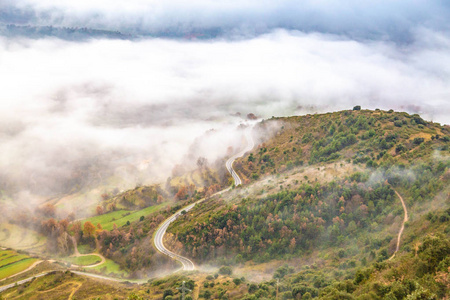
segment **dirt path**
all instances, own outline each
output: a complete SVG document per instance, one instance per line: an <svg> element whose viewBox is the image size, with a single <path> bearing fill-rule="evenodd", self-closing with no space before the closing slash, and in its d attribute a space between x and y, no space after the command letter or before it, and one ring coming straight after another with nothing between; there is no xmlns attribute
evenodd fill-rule
<svg viewBox="0 0 450 300"><path fill-rule="evenodd" d="M82 285L82 283L78 282L77 285L78 283L78 287L74 288L69 296L69 298L67 299L72 300L75 293L79 290Z"/></svg>
<svg viewBox="0 0 450 300"><path fill-rule="evenodd" d="M405 224L408 220L408 212L404 201L401 195L395 190L394 191L399 198L401 202L404 212L404 219L401 226L400 230L398 234L397 241L396 249L394 253L389 259L390 260L394 258L396 254L399 250L401 238L402 234L404 230Z"/></svg>
<svg viewBox="0 0 450 300"><path fill-rule="evenodd" d="M76 238L73 235L71 238L73 243L74 249L74 256L79 256L80 254L78 250Z"/></svg>

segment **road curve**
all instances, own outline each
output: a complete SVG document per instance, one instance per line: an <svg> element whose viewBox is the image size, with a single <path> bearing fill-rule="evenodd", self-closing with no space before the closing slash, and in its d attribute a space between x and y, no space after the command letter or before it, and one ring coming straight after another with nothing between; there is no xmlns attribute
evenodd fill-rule
<svg viewBox="0 0 450 300"><path fill-rule="evenodd" d="M169 225L179 217L183 211L188 212L197 204L202 202L206 199L204 198L183 208L178 211L162 223L157 230L154 236L154 244L158 251L178 261L183 265L182 270L191 271L195 269L195 265L191 260L187 258L172 252L165 247L163 243L163 238ZM254 148L254 142L251 135L251 131L252 127L249 126L245 131L245 136L247 140L247 146L240 152L232 156L226 163L226 167L232 176L234 180L234 185L237 186L242 184L242 181L232 167L234 161L239 157L243 156L247 152ZM223 193L231 189L230 187L212 195L213 196Z"/></svg>
<svg viewBox="0 0 450 300"><path fill-rule="evenodd" d="M166 248L163 243L163 238L169 225L179 217L183 211L188 212L197 204L202 202L206 199L204 198L183 208L178 211L173 215L162 223L156 232L154 238L155 247L162 253L171 257L178 261L183 265L182 269L187 271L196 269L194 263L189 259L172 252ZM239 157L243 156L246 152L254 148L254 142L251 135L251 127L246 129L245 134L247 141L247 145L244 150L234 155L226 161L226 166L233 178L235 186L241 185L242 181L234 170L232 166L235 160ZM0 287L0 293L10 288L30 281L36 278L44 276L54 271L49 271ZM71 270L71 272L80 275L100 279L120 282L122 280L106 276ZM231 186L212 195L211 197L221 194L230 190Z"/></svg>
<svg viewBox="0 0 450 300"><path fill-rule="evenodd" d="M254 148L254 142L251 135L251 128L250 126L247 130L246 128L245 134L247 142L247 146L240 152L234 155L228 159L226 163L226 167L229 172L232 176L234 180L235 184L233 185L238 186L242 184L242 181L234 170L232 166L235 160L240 157L244 155L247 152Z"/></svg>

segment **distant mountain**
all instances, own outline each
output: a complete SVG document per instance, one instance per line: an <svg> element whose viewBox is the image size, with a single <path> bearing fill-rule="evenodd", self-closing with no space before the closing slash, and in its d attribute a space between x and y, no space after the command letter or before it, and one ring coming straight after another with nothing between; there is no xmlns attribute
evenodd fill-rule
<svg viewBox="0 0 450 300"><path fill-rule="evenodd" d="M9 37L24 37L36 39L47 37L54 37L66 40L83 40L93 38L122 39L129 39L133 37L128 34L124 34L118 31L101 30L89 28L74 28L64 27L42 26L16 25L9 24L8 25L0 27L0 34Z"/></svg>

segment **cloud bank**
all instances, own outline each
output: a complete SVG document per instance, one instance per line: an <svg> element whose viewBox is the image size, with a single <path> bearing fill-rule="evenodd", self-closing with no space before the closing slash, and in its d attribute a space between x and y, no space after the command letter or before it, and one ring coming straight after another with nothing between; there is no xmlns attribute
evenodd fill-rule
<svg viewBox="0 0 450 300"><path fill-rule="evenodd" d="M450 4L444 0L413 0L370 0L366 1L350 0L304 0L300 1L288 0L275 1L237 0L218 1L206 0L187 1L173 0L169 1L149 0L114 1L100 0L93 1L87 0L74 1L66 0L42 0L38 1L24 0L4 0L0 6L0 21L25 24L79 27L88 27L124 31L128 33L151 34L166 32L200 32L211 29L213 33L224 33L234 35L252 35L269 32L275 29L298 30L304 32L317 32L342 35L360 39L387 39L399 42L409 42L415 37L411 29L419 25L435 30L449 30Z"/></svg>
<svg viewBox="0 0 450 300"><path fill-rule="evenodd" d="M253 113L261 117L281 116L348 109L355 105L371 108L403 110L421 114L425 119L450 124L450 39L447 26L448 6L445 1L370 1L362 3L354 1L332 1L224 2L198 1L192 2L130 1L124 10L119 1L23 1L2 1L0 20L21 24L98 27L110 29L129 29L134 32L186 28L219 28L229 34L209 40L172 40L157 38L130 40L93 39L87 42L71 42L50 38L32 40L18 37L0 37L0 80L2 87L0 94L0 175L1 189L18 191L29 190L47 195L71 191L86 184L114 176L131 183L163 180L170 175L173 166L195 155L204 156L211 162L225 154L228 147L238 148L241 142L237 126L243 120L235 115ZM241 37L229 39L233 34Z"/></svg>

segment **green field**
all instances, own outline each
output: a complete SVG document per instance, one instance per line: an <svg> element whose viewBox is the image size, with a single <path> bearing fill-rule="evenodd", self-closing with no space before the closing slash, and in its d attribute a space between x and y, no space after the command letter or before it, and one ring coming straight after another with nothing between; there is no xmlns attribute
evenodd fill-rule
<svg viewBox="0 0 450 300"><path fill-rule="evenodd" d="M16 252L8 250L2 250L0 253L0 279L2 279L10 276L22 271L26 269L34 263L38 259L31 258L25 255L17 254Z"/></svg>
<svg viewBox="0 0 450 300"><path fill-rule="evenodd" d="M78 250L80 254L89 254L93 252L95 252L95 247L91 247L90 245L77 245Z"/></svg>
<svg viewBox="0 0 450 300"><path fill-rule="evenodd" d="M20 261L29 257L26 255L14 255L4 259L0 260L0 268L9 264Z"/></svg>
<svg viewBox="0 0 450 300"><path fill-rule="evenodd" d="M99 266L93 268L90 270L96 270L108 275L110 274L115 275L124 276L128 274L125 271L121 270L119 265L113 261L109 259L106 259L106 262L103 264Z"/></svg>
<svg viewBox="0 0 450 300"><path fill-rule="evenodd" d="M5 251L0 251L0 261L1 261L10 257L13 256L17 255L18 254L13 251L7 250L3 250Z"/></svg>
<svg viewBox="0 0 450 300"><path fill-rule="evenodd" d="M68 257L63 260L65 260L73 264L81 266L87 266L95 264L100 262L101 260L101 258L99 256L95 255L89 255L85 256L73 257Z"/></svg>
<svg viewBox="0 0 450 300"><path fill-rule="evenodd" d="M159 205L147 207L147 208L137 211L133 211L121 210L108 213L102 215L89 218L82 221L82 225L88 221L95 225L101 224L102 228L108 230L112 230L115 223L119 227L126 225L127 221L131 222L139 220L141 216L146 216L150 214L163 208L166 204L159 204Z"/></svg>

